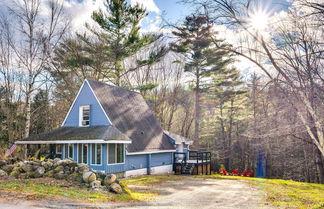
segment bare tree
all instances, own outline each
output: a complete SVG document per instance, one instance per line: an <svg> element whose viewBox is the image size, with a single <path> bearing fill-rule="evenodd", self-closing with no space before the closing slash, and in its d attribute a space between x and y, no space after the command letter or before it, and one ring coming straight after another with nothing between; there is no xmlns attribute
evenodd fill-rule
<svg viewBox="0 0 324 209"><path fill-rule="evenodd" d="M64 8L63 6L64 2L60 0L40 1L42 0L24 0L20 1L15 1L6 8L9 13L9 16L7 20L3 19L6 25L11 25L10 29L6 31L11 33L7 36L9 45L13 51L14 62L17 63L17 67L21 72L22 81L24 93L25 105L24 111L25 113L25 122L24 137L28 137L31 124L31 102L35 89L42 84L41 75L46 72L46 67L48 59L52 54L53 49L56 47L66 31L69 25L63 13ZM43 14L44 10L46 11L46 15Z"/></svg>

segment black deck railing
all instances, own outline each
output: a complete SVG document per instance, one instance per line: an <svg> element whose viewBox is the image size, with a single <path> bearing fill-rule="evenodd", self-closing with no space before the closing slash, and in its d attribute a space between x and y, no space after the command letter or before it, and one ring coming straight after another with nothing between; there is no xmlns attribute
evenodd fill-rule
<svg viewBox="0 0 324 209"><path fill-rule="evenodd" d="M201 151L190 150L188 156L188 153L184 152L175 152L173 156L174 160L172 161L174 162L173 166L173 170L176 171L176 167L179 166L181 166L181 173L185 167L186 166L188 166L188 164L196 164L196 166L203 165L210 163L211 159L211 152ZM202 166L202 173L205 173L204 170L204 166ZM195 174L198 174L198 167L196 170L197 173ZM207 172L206 170L206 173L210 173L211 172Z"/></svg>

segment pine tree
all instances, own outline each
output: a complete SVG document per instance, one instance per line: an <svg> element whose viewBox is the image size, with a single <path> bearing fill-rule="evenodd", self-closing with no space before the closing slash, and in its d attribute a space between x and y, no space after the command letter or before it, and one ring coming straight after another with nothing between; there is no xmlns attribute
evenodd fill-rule
<svg viewBox="0 0 324 209"><path fill-rule="evenodd" d="M125 59L134 55L157 40L161 36L152 34L142 35L140 33L140 23L143 18L147 16L146 10L139 5L138 4L134 6L128 4L126 0L107 0L106 11L99 10L99 11L93 13L92 18L101 27L101 32L87 25L89 30L98 37L105 42L108 50L109 56L112 60L112 67L110 70L110 76L115 84L119 86L124 86L122 79L127 73L137 69L137 68L126 69L124 65ZM150 64L159 59L159 57L163 56L165 52L163 47L157 52L152 52L147 60L138 60L138 66Z"/></svg>
<svg viewBox="0 0 324 209"><path fill-rule="evenodd" d="M182 54L184 57L182 61L187 72L191 72L195 77L194 83L195 99L195 129L194 134L196 147L198 145L199 137L200 104L200 93L207 85L206 78L210 78L211 74L217 71L220 71L225 68L232 62L231 56L228 51L223 49L229 46L222 41L224 40L215 39L216 32L212 32L212 24L206 16L199 16L193 15L187 17L182 25L172 32L178 40L172 45L172 49L177 52Z"/></svg>

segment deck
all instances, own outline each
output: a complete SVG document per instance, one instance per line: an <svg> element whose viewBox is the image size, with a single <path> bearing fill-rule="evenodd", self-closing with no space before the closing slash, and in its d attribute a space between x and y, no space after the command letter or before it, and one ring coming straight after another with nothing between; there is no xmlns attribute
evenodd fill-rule
<svg viewBox="0 0 324 209"><path fill-rule="evenodd" d="M210 175L211 173L211 153L209 152L195 151L189 151L189 154L185 152L175 152L174 154L173 169L175 173L176 174L197 175Z"/></svg>

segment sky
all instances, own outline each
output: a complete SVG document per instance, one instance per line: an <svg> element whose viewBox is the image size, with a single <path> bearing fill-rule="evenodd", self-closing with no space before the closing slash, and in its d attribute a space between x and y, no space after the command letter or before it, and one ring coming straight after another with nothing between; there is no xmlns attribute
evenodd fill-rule
<svg viewBox="0 0 324 209"><path fill-rule="evenodd" d="M148 11L148 15L142 22L142 28L144 32L156 31L159 30L159 27L164 24L162 19L172 23L179 23L186 16L192 13L195 10L192 6L181 3L178 2L181 0L128 0L129 3L134 4L138 3L143 5ZM74 29L82 28L85 22L91 21L91 15L93 11L98 10L98 8L103 7L103 0L65 0L67 4L68 12L73 20ZM264 6L273 12L278 12L278 11L286 9L288 4L286 0L260 0ZM8 0L0 0L1 1L10 1Z"/></svg>

